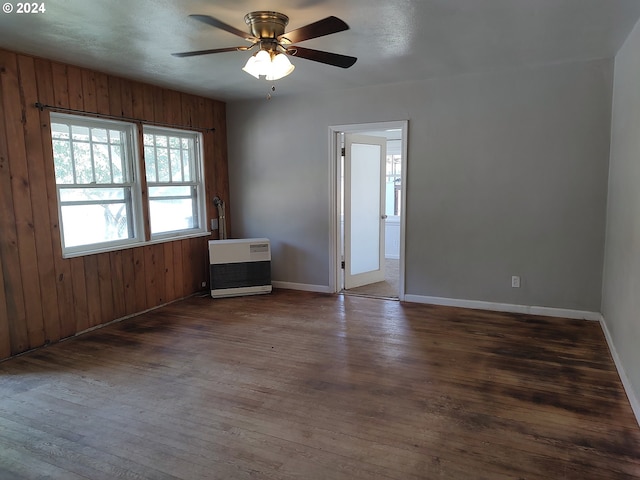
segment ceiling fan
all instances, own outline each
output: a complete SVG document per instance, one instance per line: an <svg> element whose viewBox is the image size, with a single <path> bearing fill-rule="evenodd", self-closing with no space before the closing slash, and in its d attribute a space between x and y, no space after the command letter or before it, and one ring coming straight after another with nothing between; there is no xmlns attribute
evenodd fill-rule
<svg viewBox="0 0 640 480"><path fill-rule="evenodd" d="M289 74L295 67L288 62L287 56L293 56L321 63L343 68L349 68L356 62L358 58L339 54L301 47L293 44L347 30L349 26L343 21L335 16L331 16L297 29L285 33L285 29L289 21L288 17L281 13L270 11L255 11L247 14L244 18L245 22L250 28L249 34L208 15L190 15L190 17L238 36L252 43L248 46L239 46L178 53L171 54L177 57L186 57L234 51L247 51L258 45L258 52L247 63L243 69L257 78L264 75L267 80L275 80Z"/></svg>

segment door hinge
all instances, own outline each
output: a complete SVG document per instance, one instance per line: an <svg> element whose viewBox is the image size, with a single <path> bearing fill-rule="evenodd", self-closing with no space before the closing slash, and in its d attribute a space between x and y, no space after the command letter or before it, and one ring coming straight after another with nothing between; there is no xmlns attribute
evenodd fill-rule
<svg viewBox="0 0 640 480"><path fill-rule="evenodd" d="M345 261L342 261L341 264L341 268L344 269L345 269Z"/></svg>
<svg viewBox="0 0 640 480"><path fill-rule="evenodd" d="M341 152L341 156L344 157L346 155L346 151L344 147L342 147Z"/></svg>

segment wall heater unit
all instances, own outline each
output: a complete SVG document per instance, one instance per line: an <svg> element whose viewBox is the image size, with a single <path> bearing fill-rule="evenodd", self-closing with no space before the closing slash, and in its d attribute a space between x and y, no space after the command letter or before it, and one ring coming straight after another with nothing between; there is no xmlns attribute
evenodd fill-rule
<svg viewBox="0 0 640 480"><path fill-rule="evenodd" d="M264 238L247 239L209 240L209 244L211 297L215 298L270 293L272 289L271 280L271 260L270 241Z"/></svg>

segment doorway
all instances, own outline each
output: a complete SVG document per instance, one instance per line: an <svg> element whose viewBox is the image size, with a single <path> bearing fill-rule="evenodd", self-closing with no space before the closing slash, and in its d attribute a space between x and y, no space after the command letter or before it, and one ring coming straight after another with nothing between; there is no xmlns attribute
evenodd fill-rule
<svg viewBox="0 0 640 480"><path fill-rule="evenodd" d="M330 291L376 297L404 299L404 256L407 140L408 120L377 123L329 126L330 138L330 202L331 213ZM385 149L381 163L375 161L375 141L382 142ZM357 157L367 151L372 155L368 160ZM377 198L374 193L376 181L379 185ZM379 248L381 253L377 260L375 253Z"/></svg>

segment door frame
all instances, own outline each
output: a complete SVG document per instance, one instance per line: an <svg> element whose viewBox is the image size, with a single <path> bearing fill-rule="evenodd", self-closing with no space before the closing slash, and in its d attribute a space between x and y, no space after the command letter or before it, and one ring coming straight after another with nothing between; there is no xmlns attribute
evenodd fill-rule
<svg viewBox="0 0 640 480"><path fill-rule="evenodd" d="M329 217L330 221L329 230L329 292L338 294L340 282L341 266L340 244L341 240L340 221L340 211L338 198L340 194L341 178L339 164L341 156L341 143L339 138L342 133L362 133L399 128L402 132L401 189L400 242L399 281L399 300L403 301L405 296L405 248L407 181L408 120L397 121L379 122L359 124L333 125L329 127Z"/></svg>

